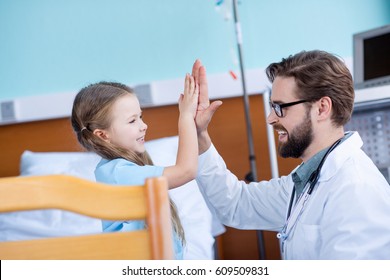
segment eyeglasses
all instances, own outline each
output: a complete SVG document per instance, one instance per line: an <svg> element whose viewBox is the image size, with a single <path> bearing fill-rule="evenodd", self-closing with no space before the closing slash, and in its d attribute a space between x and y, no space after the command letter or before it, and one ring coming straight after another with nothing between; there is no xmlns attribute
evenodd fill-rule
<svg viewBox="0 0 390 280"><path fill-rule="evenodd" d="M270 102L270 108L271 106L274 110L277 116L281 118L282 117L284 117L282 109L288 107L299 104L306 102L309 102L309 100L301 100L297 101L288 103L279 104Z"/></svg>

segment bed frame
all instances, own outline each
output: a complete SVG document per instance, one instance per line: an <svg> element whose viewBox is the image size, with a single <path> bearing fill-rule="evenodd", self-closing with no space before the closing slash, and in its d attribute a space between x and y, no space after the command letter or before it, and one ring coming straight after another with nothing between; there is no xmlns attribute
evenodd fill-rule
<svg viewBox="0 0 390 280"><path fill-rule="evenodd" d="M36 152L50 152L83 151L76 139L71 127L69 118L64 118L0 126L0 146L3 162L0 168L0 177L15 176L19 174L19 167L20 157L24 150L30 150ZM250 170L249 155L247 141L244 108L242 97L223 99L223 105L216 113L209 128L209 132L216 147L225 160L228 168L242 180ZM266 124L262 95L250 95L250 103L251 115L258 176L260 180L267 180L271 178L271 170L268 149L266 130ZM228 228L226 233L218 239L219 259L258 259L256 230L239 230ZM159 107L144 108L144 119L149 128L146 136L148 140L177 135L177 121L179 113L176 105ZM274 232L263 232L264 236L266 256L267 259L280 259L279 244ZM287 174L299 164L298 160L278 158L280 175Z"/></svg>

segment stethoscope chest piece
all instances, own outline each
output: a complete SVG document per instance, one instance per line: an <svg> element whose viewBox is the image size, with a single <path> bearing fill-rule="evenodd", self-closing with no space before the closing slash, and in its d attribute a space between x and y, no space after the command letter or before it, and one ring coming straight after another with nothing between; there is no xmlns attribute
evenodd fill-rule
<svg viewBox="0 0 390 280"><path fill-rule="evenodd" d="M288 235L284 232L282 231L283 232L278 232L276 236L276 237L282 241L285 241L286 240Z"/></svg>

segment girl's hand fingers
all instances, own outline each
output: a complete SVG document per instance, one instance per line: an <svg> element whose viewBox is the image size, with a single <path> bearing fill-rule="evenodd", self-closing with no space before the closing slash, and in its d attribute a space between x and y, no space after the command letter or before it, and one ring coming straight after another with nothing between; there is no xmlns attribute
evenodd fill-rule
<svg viewBox="0 0 390 280"><path fill-rule="evenodd" d="M188 94L190 86L190 81L188 72L185 77L184 93L184 94Z"/></svg>
<svg viewBox="0 0 390 280"><path fill-rule="evenodd" d="M182 92L179 97L178 101L179 105L182 101L184 97L184 95Z"/></svg>
<svg viewBox="0 0 390 280"><path fill-rule="evenodd" d="M190 91L191 95L194 94L195 87L195 83L194 78L193 76L190 76Z"/></svg>

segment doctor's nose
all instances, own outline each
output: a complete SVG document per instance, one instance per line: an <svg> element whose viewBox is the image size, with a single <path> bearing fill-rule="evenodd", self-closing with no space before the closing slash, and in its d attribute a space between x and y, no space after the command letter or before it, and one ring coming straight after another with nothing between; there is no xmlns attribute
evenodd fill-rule
<svg viewBox="0 0 390 280"><path fill-rule="evenodd" d="M275 112L273 108L271 108L270 112L266 119L267 123L270 125L272 125L278 122L278 118L279 119Z"/></svg>

